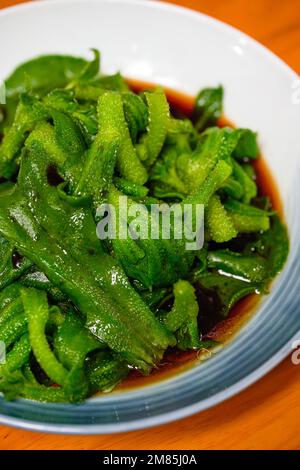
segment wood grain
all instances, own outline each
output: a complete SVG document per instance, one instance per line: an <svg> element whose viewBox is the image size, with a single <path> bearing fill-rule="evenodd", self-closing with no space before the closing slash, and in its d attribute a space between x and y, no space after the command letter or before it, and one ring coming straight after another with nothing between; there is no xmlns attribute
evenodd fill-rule
<svg viewBox="0 0 300 470"><path fill-rule="evenodd" d="M299 429L300 415L300 366L294 366L289 358L256 384L228 401L198 415L167 425L135 432L101 436L61 436L27 432L0 426L0 449L94 449L233 449L300 449L300 433ZM210 15L235 26L257 39L277 54L300 74L300 0L242 0L170 0L170 2L189 7ZM22 2L10 0L1 0L0 5L3 7Z"/></svg>

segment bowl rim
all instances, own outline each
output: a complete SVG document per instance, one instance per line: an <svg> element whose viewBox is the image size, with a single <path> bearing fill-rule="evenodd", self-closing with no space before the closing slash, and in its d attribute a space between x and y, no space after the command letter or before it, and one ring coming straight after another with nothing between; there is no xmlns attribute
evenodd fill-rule
<svg viewBox="0 0 300 470"><path fill-rule="evenodd" d="M163 10L172 10L191 17L199 16L208 23L210 22L216 26L221 30L228 31L251 42L256 47L258 52L266 54L279 66L284 69L286 73L289 73L290 77L297 79L299 78L299 74L279 56L266 46L261 43L251 35L230 24L209 15L193 9L175 4L162 0L147 0L142 4L151 8L155 8ZM43 8L52 5L75 3L81 4L84 0L28 0L22 3L6 7L0 9L0 17L23 10L29 10L32 8ZM98 4L99 3L121 3L141 6L141 0L85 0L86 2Z"/></svg>
<svg viewBox="0 0 300 470"><path fill-rule="evenodd" d="M242 392L257 382L273 369L288 356L291 351L290 343L295 339L300 337L298 333L293 338L270 359L252 373L228 388L217 393L206 399L189 406L178 409L178 410L160 414L156 416L117 424L112 424L90 425L92 424L80 425L46 424L19 418L14 418L0 414L0 424L7 425L19 429L35 432L45 432L51 434L83 435L114 434L124 432L146 429L169 423L175 421L180 420L209 409L222 403L232 397Z"/></svg>
<svg viewBox="0 0 300 470"><path fill-rule="evenodd" d="M43 423L24 419L11 417L0 413L0 423L22 429L40 432L80 435L87 434L109 434L148 428L167 423L193 415L217 405L239 393L254 384L274 368L292 352L291 344L300 334L300 329L278 352L251 373L227 388L200 401L176 410L149 417L122 423L106 424L95 424L71 425ZM238 38L243 38L255 48L255 52L265 56L288 75L291 79L298 80L300 75L273 52L254 38L231 25L208 15L185 7L157 0L148 0L143 2L144 7L161 10L177 12L188 17L198 17L203 21L210 24L221 31L228 32ZM74 3L82 4L84 0L40 0L36 2L31 0L24 3L0 9L0 19L8 15L34 9L43 9L52 6ZM142 6L141 0L85 0L85 3L103 4L107 3L126 4ZM154 383L151 387L155 387Z"/></svg>

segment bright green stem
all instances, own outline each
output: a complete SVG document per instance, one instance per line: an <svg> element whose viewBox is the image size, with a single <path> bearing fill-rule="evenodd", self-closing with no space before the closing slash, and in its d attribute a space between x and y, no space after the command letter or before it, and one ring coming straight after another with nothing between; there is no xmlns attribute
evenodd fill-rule
<svg viewBox="0 0 300 470"><path fill-rule="evenodd" d="M31 288L26 289L21 289L21 295L24 306L25 313L28 319L28 325L30 341L34 354L39 364L50 378L59 385L63 385L66 379L68 372L56 358L51 349L47 340L45 332L46 325L49 317L49 312L46 294L44 292Z"/></svg>

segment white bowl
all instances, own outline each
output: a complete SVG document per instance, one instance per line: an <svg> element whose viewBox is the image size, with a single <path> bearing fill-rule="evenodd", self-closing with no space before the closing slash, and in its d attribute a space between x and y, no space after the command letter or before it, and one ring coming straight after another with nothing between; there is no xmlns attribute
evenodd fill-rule
<svg viewBox="0 0 300 470"><path fill-rule="evenodd" d="M25 4L0 11L0 41L1 47L0 80L5 78L19 63L40 54L51 53L67 53L86 56L90 47L98 48L102 54L104 73L120 71L128 77L154 82L194 95L202 87L223 84L225 91L225 109L227 117L241 127L249 127L257 131L262 152L279 186L291 241L291 252L285 269L273 285L271 294L263 301L254 317L222 352L207 362L174 378L138 390L97 398L77 407L69 405L45 405L22 400L10 403L0 400L0 420L5 423L37 430L60 432L87 433L114 432L149 426L179 418L212 406L248 386L276 365L291 350L293 337L300 337L300 264L298 260L300 216L297 204L299 196L300 122L300 93L297 87L297 75L277 57L246 35L220 22L201 14L160 2L133 0L51 0Z"/></svg>

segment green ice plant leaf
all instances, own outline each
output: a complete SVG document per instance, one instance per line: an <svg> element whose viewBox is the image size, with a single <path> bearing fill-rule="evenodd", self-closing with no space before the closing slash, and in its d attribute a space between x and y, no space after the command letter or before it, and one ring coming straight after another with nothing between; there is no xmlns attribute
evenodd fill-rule
<svg viewBox="0 0 300 470"><path fill-rule="evenodd" d="M100 71L100 53L94 49L92 60L63 55L40 56L21 65L6 79L7 103L0 108L0 339L6 344L7 360L0 368L0 390L8 400L20 398L58 403L78 403L98 392L107 393L125 379L133 368L146 375L162 364L165 352L170 348L187 351L214 347L217 343L211 340L211 330L220 322L225 320L239 300L250 294L266 294L272 280L283 268L289 249L287 230L267 198L262 197L254 161L260 155L257 136L251 129L218 127L223 111L223 87L205 88L197 95L193 112L188 117L177 111L161 87L135 93L121 74L105 75ZM186 204L194 208L202 204L201 224L191 240L185 231L179 238L176 223L184 221ZM115 210L115 237L101 237L100 229L109 219L106 214L109 202ZM163 237L163 224L151 205L157 204L165 215L171 208L169 237ZM131 215L126 219L123 205L124 197ZM143 217L132 216L138 205ZM180 216L172 215L174 208L180 209ZM196 217L193 211L191 221L194 229ZM187 249L195 239L202 242ZM120 230L126 228L125 237Z"/></svg>

